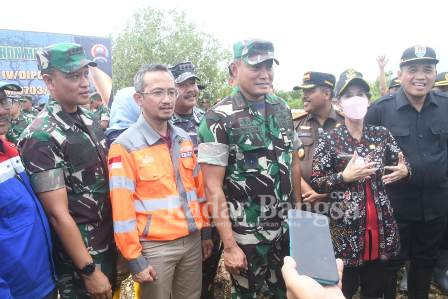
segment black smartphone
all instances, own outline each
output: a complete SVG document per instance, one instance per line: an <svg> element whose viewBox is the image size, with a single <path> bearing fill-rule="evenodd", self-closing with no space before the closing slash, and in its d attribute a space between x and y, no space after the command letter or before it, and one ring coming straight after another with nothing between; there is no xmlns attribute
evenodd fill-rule
<svg viewBox="0 0 448 299"><path fill-rule="evenodd" d="M324 215L314 213L300 210L293 209L288 211L288 218L290 242L290 254L296 262L299 275L306 275L314 279L323 285L334 285L339 282L339 278L335 256L329 228L329 218Z"/></svg>

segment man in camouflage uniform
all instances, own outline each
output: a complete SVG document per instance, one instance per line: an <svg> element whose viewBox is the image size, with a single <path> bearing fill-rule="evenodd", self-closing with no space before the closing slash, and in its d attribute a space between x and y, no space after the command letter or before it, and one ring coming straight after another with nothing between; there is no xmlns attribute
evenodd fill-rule
<svg viewBox="0 0 448 299"><path fill-rule="evenodd" d="M178 94L175 105L175 110L170 122L176 126L181 128L188 133L193 143L195 152L197 154L198 139L197 134L200 122L205 112L197 107L199 92L199 87L197 83L200 80L196 73L195 66L189 61L175 64L170 70L174 77ZM202 298L209 298L213 295L211 288L216 271L220 256L218 251L219 247L219 237L215 229L209 228L205 228L201 230L202 241L209 240L202 243L203 249L203 273Z"/></svg>
<svg viewBox="0 0 448 299"><path fill-rule="evenodd" d="M295 90L301 89L303 92L303 99L305 112L294 119L294 126L299 138L301 142L301 146L298 152L302 177L301 184L302 195L303 201L312 204L326 198L327 194L320 194L315 191L309 186L312 167L314 149L317 144L319 136L323 133L329 131L343 123L344 119L342 115L334 109L332 103L333 91L335 84L335 78L332 74L317 72L306 72L303 76L303 80L302 85L294 87Z"/></svg>
<svg viewBox="0 0 448 299"><path fill-rule="evenodd" d="M28 95L25 95L20 98L20 102L22 103L22 113L26 115L26 116L34 119L37 115L40 112L32 106L32 97Z"/></svg>
<svg viewBox="0 0 448 299"><path fill-rule="evenodd" d="M102 127L104 131L109 125L110 116L110 112L107 106L103 104L103 102L100 94L96 92L89 97L91 98L90 109L94 114L96 118L100 121L101 127Z"/></svg>
<svg viewBox="0 0 448 299"><path fill-rule="evenodd" d="M232 298L255 298L261 295L273 298L286 298L284 283L280 271L284 256L289 254L289 244L285 219L289 208L300 201L300 167L297 154L299 143L293 127L291 112L284 100L270 93L273 77L273 62L278 63L274 56L273 44L267 41L257 40L246 40L234 44L234 60L231 67L235 80L235 87L230 96L225 98L208 111L200 124L199 133L200 144L198 150L199 160L203 171L208 200L213 202L213 216L224 247L224 262L232 277Z"/></svg>
<svg viewBox="0 0 448 299"><path fill-rule="evenodd" d="M172 124L181 128L187 132L192 140L195 147L195 153L197 153L197 146L198 142L197 135L199 124L204 114L204 111L197 107L199 93L199 89L197 83L199 79L196 74L194 65L190 62L183 62L171 67L170 70L174 77L176 86L179 92L175 106L175 112L171 120Z"/></svg>
<svg viewBox="0 0 448 299"><path fill-rule="evenodd" d="M48 103L31 125L23 133L19 145L25 167L31 178L32 186L42 202L52 224L55 242L53 254L57 273L59 278L58 287L61 298L111 298L113 284L115 277L116 250L114 245L111 209L109 195L105 136L101 127L90 111L78 107L89 102L89 66L93 67L97 65L85 57L84 50L79 44L62 43L50 46L37 53L38 65L51 96Z"/></svg>
<svg viewBox="0 0 448 299"><path fill-rule="evenodd" d="M33 120L35 116L29 113L23 113L21 107L21 101L17 98L13 98L13 105L11 109L11 125L7 133L6 137L11 143L17 144L18 141L21 134L25 129Z"/></svg>

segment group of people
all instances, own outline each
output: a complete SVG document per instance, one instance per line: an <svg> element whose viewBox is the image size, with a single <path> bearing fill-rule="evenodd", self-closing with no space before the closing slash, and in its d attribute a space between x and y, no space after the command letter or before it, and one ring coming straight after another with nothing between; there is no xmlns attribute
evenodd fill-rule
<svg viewBox="0 0 448 299"><path fill-rule="evenodd" d="M352 298L360 286L362 298L395 298L398 270L409 260L408 298L427 298L433 273L439 269L439 279L448 281L447 248L442 247L447 224L448 170L448 94L436 89L448 87L448 75L436 73L437 57L432 47L416 46L406 49L402 55L398 78L391 81L389 94L374 102L370 98L370 86L359 71L348 69L336 80L332 74L308 71L297 88L303 91L304 113L294 118L286 102L273 93L274 64L278 64L272 42L253 39L235 43L229 70L232 93L205 112L197 108L200 79L192 62L180 62L169 68L163 64L144 64L134 76L134 86L119 90L113 100L109 118L101 96L89 94L89 70L97 64L87 59L81 45L66 43L52 45L37 52L38 66L50 94L49 101L40 113L11 138L9 127L18 116L11 93L20 91L20 85L0 82L0 134L7 137L0 140L0 238L4 253L0 258L0 298L65 298L110 298L128 272L139 285L140 298L213 298L211 287L221 255L232 281L232 298L287 298L339 297ZM301 267L289 258L287 209L306 209L328 215L334 249L342 279L342 287L324 288L310 279L299 275Z"/></svg>

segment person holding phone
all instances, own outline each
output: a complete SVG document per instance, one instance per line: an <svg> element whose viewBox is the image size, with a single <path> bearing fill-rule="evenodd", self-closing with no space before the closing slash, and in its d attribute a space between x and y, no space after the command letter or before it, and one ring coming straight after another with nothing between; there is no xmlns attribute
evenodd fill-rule
<svg viewBox="0 0 448 299"><path fill-rule="evenodd" d="M343 260L345 267L342 282L342 290L345 297L350 299L361 285L361 295L366 298L379 298L383 296L386 279L384 261L398 254L399 248L398 229L386 191L385 186L389 184L398 184L410 174L410 168L395 140L385 127L365 125L363 120L367 110L370 96L369 92L370 88L360 72L350 69L342 73L336 86L336 95L345 117L344 124L321 136L315 150L312 169L311 185L317 192L330 194L328 213L333 244L336 256Z"/></svg>

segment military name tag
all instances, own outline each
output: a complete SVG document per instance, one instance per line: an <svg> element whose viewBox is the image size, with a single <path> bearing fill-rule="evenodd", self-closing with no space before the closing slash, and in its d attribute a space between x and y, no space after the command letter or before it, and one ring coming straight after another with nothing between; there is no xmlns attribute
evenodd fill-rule
<svg viewBox="0 0 448 299"><path fill-rule="evenodd" d="M300 137L312 137L312 136L311 132L299 132L298 135Z"/></svg>

